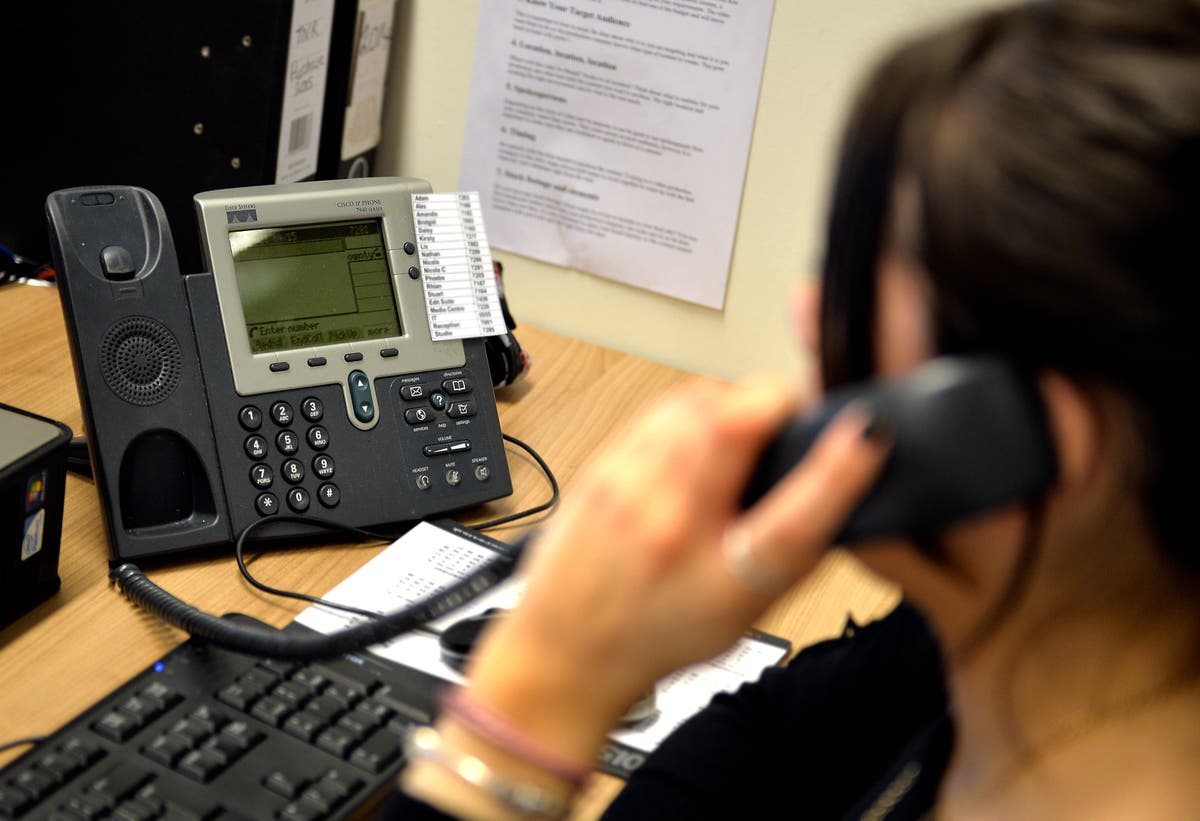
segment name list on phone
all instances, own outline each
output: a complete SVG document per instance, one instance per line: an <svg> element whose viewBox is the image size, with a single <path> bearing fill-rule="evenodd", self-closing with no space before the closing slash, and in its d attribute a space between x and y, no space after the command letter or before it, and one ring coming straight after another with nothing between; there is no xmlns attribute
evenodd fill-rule
<svg viewBox="0 0 1200 821"><path fill-rule="evenodd" d="M507 332L482 215L478 192L412 194L412 205L430 334L434 341L491 336Z"/></svg>

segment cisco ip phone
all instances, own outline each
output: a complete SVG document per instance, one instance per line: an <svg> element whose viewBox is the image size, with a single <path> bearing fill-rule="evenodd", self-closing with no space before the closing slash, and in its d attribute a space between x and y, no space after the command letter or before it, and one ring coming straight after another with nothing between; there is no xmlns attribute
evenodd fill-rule
<svg viewBox="0 0 1200 821"><path fill-rule="evenodd" d="M431 191L427 181L405 178L372 178L220 190L195 195L207 272L180 272L164 208L152 192L132 186L97 186L54 191L46 203L52 248L97 488L101 496L113 559L124 560L230 544L248 527L280 513L312 515L349 527L380 529L501 498L512 491L484 345L481 340L431 340L410 195ZM289 520L255 524L255 537L278 538L311 533L311 526Z"/></svg>

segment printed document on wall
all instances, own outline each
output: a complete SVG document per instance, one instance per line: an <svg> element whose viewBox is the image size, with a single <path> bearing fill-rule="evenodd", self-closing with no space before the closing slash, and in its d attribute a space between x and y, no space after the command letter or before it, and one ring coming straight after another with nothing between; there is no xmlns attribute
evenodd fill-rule
<svg viewBox="0 0 1200 821"><path fill-rule="evenodd" d="M492 246L716 308L722 308L773 6L772 0L489 0L481 5L459 188L479 191Z"/></svg>

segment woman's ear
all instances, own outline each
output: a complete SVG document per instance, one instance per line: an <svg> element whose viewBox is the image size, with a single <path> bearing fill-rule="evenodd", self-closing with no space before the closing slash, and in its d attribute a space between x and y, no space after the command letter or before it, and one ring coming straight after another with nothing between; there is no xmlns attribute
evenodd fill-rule
<svg viewBox="0 0 1200 821"><path fill-rule="evenodd" d="M1064 490L1082 487L1095 479L1105 445L1104 436L1103 411L1099 397L1058 372L1050 371L1039 376L1039 386L1046 408L1049 431L1055 447L1059 474L1058 484Z"/></svg>

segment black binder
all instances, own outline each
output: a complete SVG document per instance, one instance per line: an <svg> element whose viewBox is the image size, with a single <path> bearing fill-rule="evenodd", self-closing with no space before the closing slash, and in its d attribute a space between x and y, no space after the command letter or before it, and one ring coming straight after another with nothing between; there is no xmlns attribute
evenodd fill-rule
<svg viewBox="0 0 1200 821"><path fill-rule="evenodd" d="M199 190L276 183L280 150L306 148L320 140L325 127L340 132L344 105L321 111L321 123L282 122L285 83L349 75L353 39L333 30L334 17L357 8L358 0L323 0L319 22L304 31L292 31L294 0L181 0L128 0L88 3L45 0L23 6L21 19L11 21L0 57L0 73L12 115L6 118L6 149L1 156L0 245L37 261L50 262L44 211L46 195L59 188L96 184L137 185L157 192L173 227L182 271L199 271L202 265L192 195ZM319 36L329 49L321 61L289 62L289 49L298 38ZM319 155L311 173L290 180L337 176L337 166L323 163Z"/></svg>

